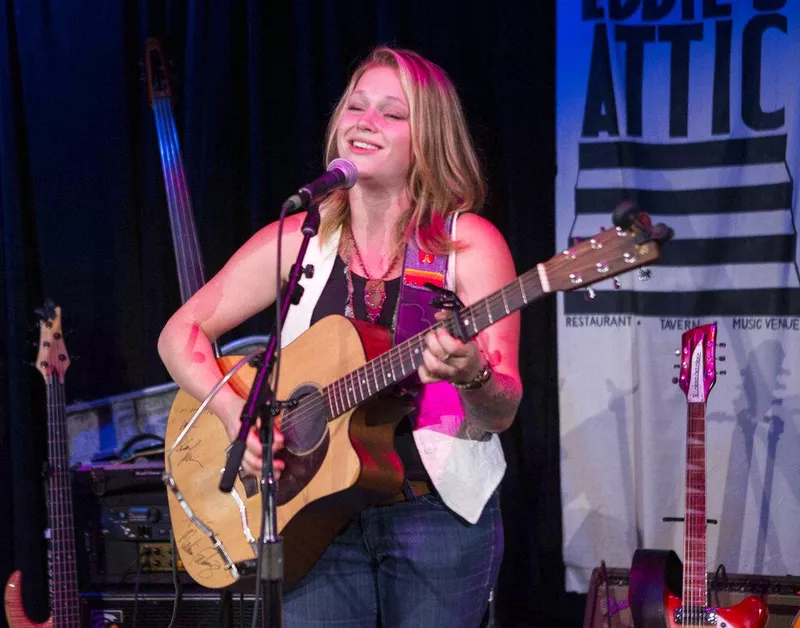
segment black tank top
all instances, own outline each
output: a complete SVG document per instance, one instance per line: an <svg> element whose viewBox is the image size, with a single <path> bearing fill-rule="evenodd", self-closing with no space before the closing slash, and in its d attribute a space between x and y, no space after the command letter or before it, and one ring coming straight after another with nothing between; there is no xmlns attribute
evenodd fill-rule
<svg viewBox="0 0 800 628"><path fill-rule="evenodd" d="M327 316L337 314L343 316L348 297L347 281L344 261L337 255L331 274L314 309L311 320L312 325ZM408 417L404 417L399 423L395 433L395 447L406 469L406 477L410 480L429 480L414 442ZM400 287L400 277L385 282L386 300L377 323L387 328L392 328ZM355 318L362 321L368 321L363 295L367 279L351 272L353 287L353 306Z"/></svg>

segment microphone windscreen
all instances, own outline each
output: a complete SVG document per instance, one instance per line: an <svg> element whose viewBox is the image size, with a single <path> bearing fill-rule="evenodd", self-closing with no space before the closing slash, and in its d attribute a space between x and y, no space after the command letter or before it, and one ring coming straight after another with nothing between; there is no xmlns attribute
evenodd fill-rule
<svg viewBox="0 0 800 628"><path fill-rule="evenodd" d="M342 158L337 158L328 163L327 171L340 170L345 174L346 182L343 187L347 189L351 188L356 182L358 178L358 171L354 164L349 160Z"/></svg>

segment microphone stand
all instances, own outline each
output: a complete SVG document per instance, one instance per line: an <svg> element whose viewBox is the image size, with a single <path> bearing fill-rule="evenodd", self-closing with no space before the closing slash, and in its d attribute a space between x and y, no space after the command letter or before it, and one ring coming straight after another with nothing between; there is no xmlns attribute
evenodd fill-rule
<svg viewBox="0 0 800 628"><path fill-rule="evenodd" d="M260 418L260 438L262 446L262 477L260 485L262 500L261 534L258 543L258 577L265 599L263 618L269 617L269 626L281 627L282 623L281 601L283 574L283 543L277 532L277 485L274 475L272 446L274 418L284 408L296 405L296 400L276 401L267 381L275 362L276 351L280 339L273 333L264 354L258 363L255 378L241 416L241 427L236 439L231 446L219 488L223 492L231 492L245 451L247 436L256 419ZM313 266L303 267L302 263L311 239L317 234L320 222L320 216L317 204L312 204L308 209L302 228L303 237L295 264L291 268L288 284L283 296L278 315L282 324L291 305L299 302L304 288L298 284L301 276L313 277Z"/></svg>

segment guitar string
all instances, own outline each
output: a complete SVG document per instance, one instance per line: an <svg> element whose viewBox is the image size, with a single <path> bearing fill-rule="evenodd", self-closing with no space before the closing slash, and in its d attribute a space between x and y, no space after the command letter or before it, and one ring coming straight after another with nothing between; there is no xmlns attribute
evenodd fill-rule
<svg viewBox="0 0 800 628"><path fill-rule="evenodd" d="M65 591L69 594L67 604L68 610L64 617L78 618L79 612L77 594L77 567L75 563L76 555L72 509L71 475L69 469L69 455L66 428L66 411L65 386L59 377L57 388L57 399L58 423L60 431L62 454L61 459L65 466L62 470L62 521L61 530L66 539L64 546L69 554L70 560L63 561L68 567L63 575L67 580Z"/></svg>
<svg viewBox="0 0 800 628"><path fill-rule="evenodd" d="M65 400L65 388L54 368L47 387L48 408L53 419L49 428L49 460L58 460L60 464L50 470L51 536L50 550L52 558L52 587L53 607L52 612L54 624L58 625L60 620L79 619L79 609L77 603L77 574L75 560L76 555L71 512L71 496L70 475L68 469L68 451L65 428L66 423ZM59 584L65 587L60 589Z"/></svg>
<svg viewBox="0 0 800 628"><path fill-rule="evenodd" d="M175 172L170 133L169 117L165 110L165 97L158 97L154 102L154 111L159 141L159 145L162 161L162 167L166 190L175 250L185 250L185 245L182 240L183 232L180 226L180 215L172 209L178 206L177 193L177 187L174 180ZM186 290L182 280L187 276L188 270L185 264L185 256L176 256L176 262L179 266L178 275L182 300L184 300Z"/></svg>
<svg viewBox="0 0 800 628"><path fill-rule="evenodd" d="M373 375L371 380L378 384L374 387L377 393L390 385L382 384L378 378L376 363L380 361L389 361L390 373L395 366L404 366L407 359L402 354L417 348L424 349L424 337L429 331L442 327L444 323L440 322L394 347L348 374L318 391L313 400L303 402L294 410L287 412L282 426L288 429L308 420L316 419L321 409L326 405L331 393L338 394L340 398L349 398L346 380L350 379L351 388L356 374L362 371L368 376L368 366L372 364ZM539 296L539 286L529 286L529 290L523 291L518 281L514 281L495 293L465 309L459 315L466 319L475 319L484 318L488 323L493 318L488 310L501 303L505 304L509 297L514 298L531 292L534 299ZM359 389L367 381L359 377ZM380 370L386 380L385 367ZM357 398L355 387L353 397ZM334 415L339 417L344 411ZM475 320L471 326L475 329ZM525 277L526 273L517 279ZM507 316L503 311L502 316Z"/></svg>
<svg viewBox="0 0 800 628"><path fill-rule="evenodd" d="M288 429L309 418L316 418L318 412L326 403L326 399L331 393L338 394L340 398L346 398L349 404L349 390L353 388L353 397L357 399L357 392L353 384L358 373L358 387L362 390L362 385L367 387L368 392L374 387L377 393L390 385L385 383L381 384L377 370L377 361L388 362L391 373L395 366L404 367L408 358L402 356L405 352L409 354L413 366L416 351L424 348L424 336L432 329L440 328L444 325L441 321L430 328L410 338L363 365L356 370L323 388L318 394L315 400L305 402L302 407L306 412L302 413L297 410L290 412L291 423L283 423ZM381 366L381 373L387 381L385 366ZM469 310L474 309L475 305L460 314L470 314ZM370 363L372 367L372 376L368 372ZM368 381L377 384L370 388ZM392 378L392 383L399 383ZM349 388L347 382L350 378ZM366 379L360 376L365 375ZM341 412L334 416L339 416Z"/></svg>
<svg viewBox="0 0 800 628"><path fill-rule="evenodd" d="M420 345L424 335L430 330L438 328L441 324L437 324L371 360L354 371L304 398L296 408L285 413L282 425L283 429L290 429L310 420L315 420L323 408L330 403L332 411L334 400L330 393L336 394L349 400L347 393L348 389L342 390L348 379L352 383L356 374L363 370L366 375L367 367L372 364L374 381L378 384L376 392L385 389L388 385L380 385L375 365L379 360L388 358L390 368L398 364L395 360L396 355L413 347L414 344ZM465 318L476 319L483 316L490 324L493 317L490 312L494 310L496 305L505 304L508 297L514 298L522 296L528 304L541 296L541 287L538 281L538 265L527 271L499 290L462 311L460 315L468 314ZM574 260L567 256L559 255L545 263L548 271L554 274L566 267L574 267ZM527 290L521 285L527 281L536 278L536 283L529 284ZM398 363L403 366L405 359L400 354ZM504 312L497 319L505 316ZM342 411L334 416L341 416ZM528 291L533 293L528 296Z"/></svg>
<svg viewBox="0 0 800 628"><path fill-rule="evenodd" d="M304 398L296 408L285 413L282 425L283 429L290 429L308 421L317 419L319 412L330 403L332 411L335 398L330 393L336 394L349 400L346 387L343 392L342 385L346 386L346 380L350 379L351 385L355 375L361 371L367 374L368 366L372 364L376 393L389 386L379 384L375 363L388 358L390 368L398 364L395 360L396 355L413 347L414 343L421 346L424 335L429 331L439 327L439 323L369 361L354 371ZM529 303L541 296L541 287L538 281L538 266L527 271L499 290L462 311L460 315L470 319L482 318L491 324L492 318L491 313L499 303L505 305L508 297L515 298L521 296ZM556 273L566 267L574 266L573 260L567 256L561 255L545 263L549 272ZM519 284L527 279L536 278L536 283L528 286L528 291ZM401 354L399 360L400 366L406 362ZM359 389L366 380L362 378L359 382ZM497 320L507 315L503 311ZM529 289L533 294L528 298ZM340 416L344 411L332 417Z"/></svg>
<svg viewBox="0 0 800 628"><path fill-rule="evenodd" d="M692 403L689 407L687 422L687 475L686 520L684 550L684 555L689 564L689 576L684 580L683 607L687 622L702 621L707 602L707 575L705 563L706 513L705 502L705 403ZM701 474L702 486L698 488L701 483L690 473ZM699 447L700 453L694 451ZM693 447L691 440L696 441ZM702 538L703 544L697 541Z"/></svg>
<svg viewBox="0 0 800 628"><path fill-rule="evenodd" d="M186 302L194 290L203 284L204 280L198 242L194 234L193 214L182 162L175 125L168 97L159 97L155 107L159 136L163 138L166 150L161 152L167 163L165 176L171 183L168 192L179 211L176 216L177 238L176 246L189 254L180 257L179 264L181 264L184 276L191 279L191 285L181 286L182 300ZM195 263L189 263L191 259Z"/></svg>
<svg viewBox="0 0 800 628"><path fill-rule="evenodd" d="M169 182L170 194L173 202L170 208L175 220L176 242L176 251L184 251L185 255L180 256L179 263L182 267L182 274L178 277L187 281L193 280L194 286L198 286L202 283L197 276L193 276L196 272L197 264L191 264L190 259L195 253L190 231L186 223L188 219L185 198L185 181L181 182L182 172L179 150L177 146L177 135L168 98L160 97L158 107L164 146L165 170L165 179ZM186 302L191 295L191 287L182 280L180 286L182 302Z"/></svg>

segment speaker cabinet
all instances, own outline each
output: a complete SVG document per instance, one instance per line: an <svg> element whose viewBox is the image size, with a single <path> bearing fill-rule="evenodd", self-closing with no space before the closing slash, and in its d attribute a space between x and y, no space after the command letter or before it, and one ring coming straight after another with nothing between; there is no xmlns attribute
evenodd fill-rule
<svg viewBox="0 0 800 628"><path fill-rule="evenodd" d="M793 623L800 610L800 576L788 576L782 577L735 574L717 575L709 573L708 578L711 606L722 607L733 606L750 595L757 595L767 604L769 612L768 628L793 628ZM630 580L630 570L618 568L595 568L591 576L584 618L583 628L634 628L628 601L628 588Z"/></svg>
<svg viewBox="0 0 800 628"><path fill-rule="evenodd" d="M81 625L93 628L165 627L170 625L174 606L174 593L165 588L141 590L135 594L131 589L109 590L97 593L82 593L80 596L82 615ZM202 590L185 592L178 603L175 626L179 628L192 628L215 627L221 626L221 599L218 591ZM249 626L254 608L254 599L251 594L241 597L237 594L232 594L229 617L231 617L233 626L245 625Z"/></svg>

